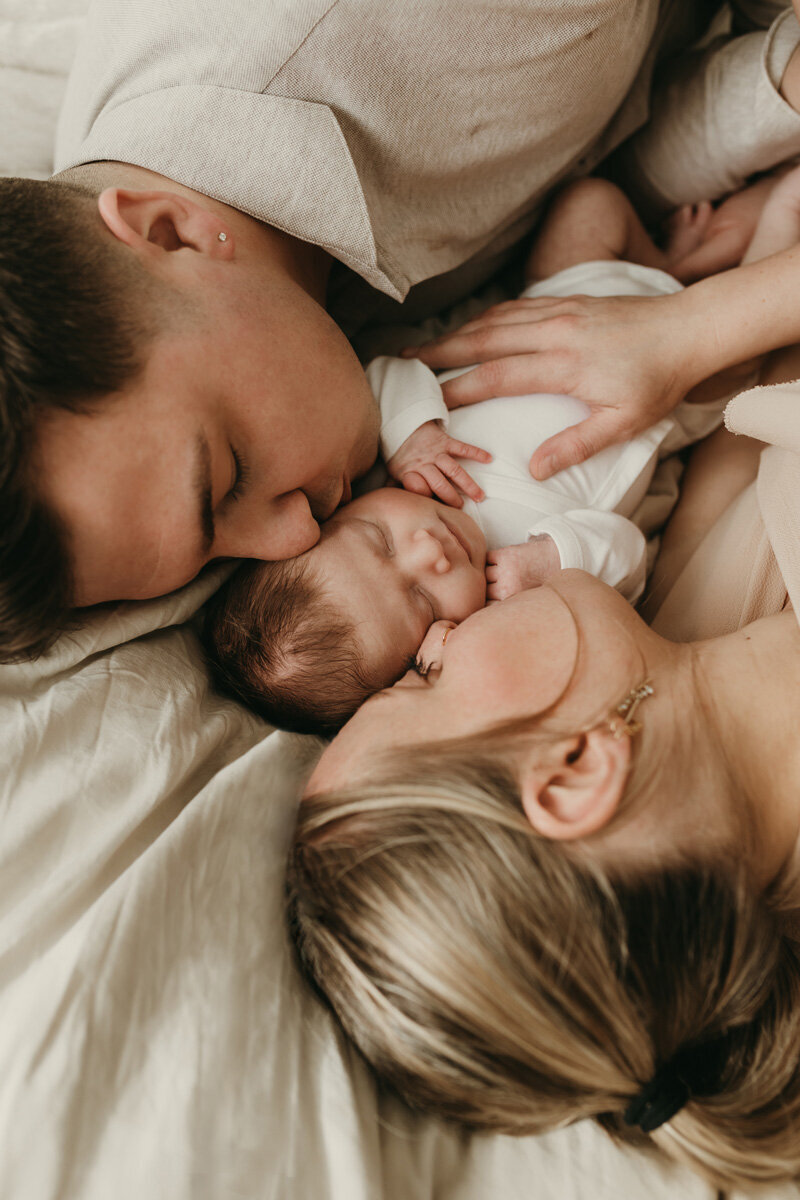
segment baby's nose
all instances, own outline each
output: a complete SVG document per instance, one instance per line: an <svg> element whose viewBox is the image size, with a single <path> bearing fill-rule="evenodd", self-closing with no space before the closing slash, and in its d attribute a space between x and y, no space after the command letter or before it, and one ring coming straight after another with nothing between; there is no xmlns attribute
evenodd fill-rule
<svg viewBox="0 0 800 1200"><path fill-rule="evenodd" d="M441 542L434 534L425 529L418 529L412 537L412 558L417 569L426 569L431 570L438 574L443 574L450 570L450 564Z"/></svg>

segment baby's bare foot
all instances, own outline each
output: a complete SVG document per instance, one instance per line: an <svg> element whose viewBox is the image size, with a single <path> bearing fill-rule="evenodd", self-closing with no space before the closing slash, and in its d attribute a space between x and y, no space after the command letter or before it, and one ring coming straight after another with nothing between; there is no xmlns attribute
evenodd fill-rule
<svg viewBox="0 0 800 1200"><path fill-rule="evenodd" d="M697 204L686 204L680 207L666 219L663 225L664 237L664 251L669 266L681 260L698 248L702 243L708 229L714 210L710 202L704 201Z"/></svg>

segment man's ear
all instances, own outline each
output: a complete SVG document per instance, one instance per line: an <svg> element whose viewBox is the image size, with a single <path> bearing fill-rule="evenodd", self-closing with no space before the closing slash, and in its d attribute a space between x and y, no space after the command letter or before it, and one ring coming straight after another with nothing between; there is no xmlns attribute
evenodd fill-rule
<svg viewBox="0 0 800 1200"><path fill-rule="evenodd" d="M555 744L551 753L540 744L532 748L521 766L521 795L524 811L532 827L543 836L555 840L573 840L591 835L606 825L616 813L623 795L630 765L630 738L615 738L611 728L600 726L585 733Z"/></svg>
<svg viewBox="0 0 800 1200"><path fill-rule="evenodd" d="M148 256L188 248L221 260L231 260L234 252L233 230L218 215L190 199L171 191L137 190L121 188L107 188L98 196L98 210L103 221L117 239L138 253Z"/></svg>

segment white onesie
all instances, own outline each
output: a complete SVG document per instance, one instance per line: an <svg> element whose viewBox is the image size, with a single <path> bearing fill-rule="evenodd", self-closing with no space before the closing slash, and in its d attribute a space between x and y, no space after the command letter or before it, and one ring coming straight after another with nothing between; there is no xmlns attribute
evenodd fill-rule
<svg viewBox="0 0 800 1200"><path fill-rule="evenodd" d="M642 524L648 533L666 518L678 491L655 486L662 504L644 505L659 460L713 431L719 425L727 397L709 404L680 404L672 414L625 444L610 447L580 465L568 468L545 482L534 481L529 472L529 458L545 439L588 416L588 406L572 396L541 393L498 398L447 411L440 384L463 371L453 370L436 375L420 361L380 357L367 367L367 375L382 412L381 451L387 461L415 429L430 419L438 420L454 438L479 446L494 455L488 465L465 460L465 467L487 497L478 504L465 497L464 508L483 530L490 550L522 542L547 533L557 545L563 567L582 568L616 588L633 603L644 589L647 554ZM636 264L612 260L581 263L525 289L522 296L621 295L657 296L681 291L681 285L665 272Z"/></svg>

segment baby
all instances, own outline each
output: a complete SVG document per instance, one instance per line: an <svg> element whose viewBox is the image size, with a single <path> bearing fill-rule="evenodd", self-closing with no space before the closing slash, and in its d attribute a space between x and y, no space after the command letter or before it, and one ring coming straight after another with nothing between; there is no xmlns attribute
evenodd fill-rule
<svg viewBox="0 0 800 1200"><path fill-rule="evenodd" d="M392 683L411 666L426 670L417 654L433 622L456 624L489 601L544 582L553 572L569 566L590 571L634 602L644 589L647 560L646 538L665 521L678 492L655 471L660 459L715 429L731 385L714 399L680 404L673 414L625 444L614 446L542 483L530 477L529 456L543 440L586 416L586 406L574 397L543 394L498 398L448 412L439 385L458 371L435 375L417 360L379 358L366 370L382 414L381 448L390 474L404 486L368 492L343 507L322 527L319 544L294 560L245 563L208 605L203 636L216 683L281 728L333 734L368 696ZM782 245L791 204L796 232L800 171L767 178L718 206L682 210L672 222L663 251L652 242L623 193L603 180L585 180L567 188L554 202L529 258L523 302L544 295L663 295L680 290L681 284L663 268L703 257L707 270L729 265L731 226L746 246L751 236L756 258L779 248L770 231L780 224Z"/></svg>

